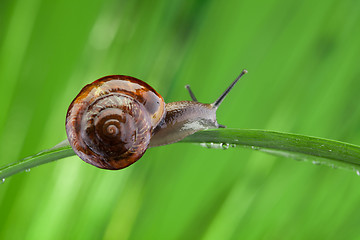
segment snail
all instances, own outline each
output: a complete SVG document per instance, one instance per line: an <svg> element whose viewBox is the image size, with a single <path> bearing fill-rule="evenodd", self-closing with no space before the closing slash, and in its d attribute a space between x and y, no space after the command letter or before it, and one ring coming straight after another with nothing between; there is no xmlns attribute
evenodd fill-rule
<svg viewBox="0 0 360 240"><path fill-rule="evenodd" d="M174 143L198 131L213 128L221 128L225 127L216 121L216 111L226 96L237 82L248 71L244 70L241 73L215 102L211 104L199 103L188 85L186 87L193 101L179 101L165 104L163 98L148 84L136 78L123 75L112 75L103 77L84 87L69 106L66 118L66 129L68 140L73 150L82 160L99 168L115 170L125 168L140 159L148 148Z"/></svg>

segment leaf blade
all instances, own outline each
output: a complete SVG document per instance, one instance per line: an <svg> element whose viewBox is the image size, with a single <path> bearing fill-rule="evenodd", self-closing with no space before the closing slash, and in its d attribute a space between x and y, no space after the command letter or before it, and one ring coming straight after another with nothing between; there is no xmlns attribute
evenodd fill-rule
<svg viewBox="0 0 360 240"><path fill-rule="evenodd" d="M337 164L336 167L349 168L353 170L360 170L360 147L356 145L338 141L302 135L262 130L234 129L228 129L218 130L219 129L199 132L187 137L181 142L203 143L205 142L235 144L238 146L246 146L253 147L253 149L277 155L283 155L275 152L278 151L285 153L292 153L291 159L297 157L301 160L306 160L303 155L326 160L325 161L329 160L327 165ZM273 152L267 151L269 149L275 150ZM326 164L328 162L322 162Z"/></svg>
<svg viewBox="0 0 360 240"><path fill-rule="evenodd" d="M328 165L333 167L349 169L360 173L360 146L343 142L321 138L302 135L263 130L239 129L217 129L198 132L185 138L180 142L185 143L211 144L207 145L210 149L212 144L230 144L243 147L249 147L252 149L257 150L274 155L307 161L315 161L320 164ZM52 148L42 151L34 155L0 168L0 179L4 179L15 174L40 165L75 155L75 153L72 149L67 140L65 140Z"/></svg>
<svg viewBox="0 0 360 240"><path fill-rule="evenodd" d="M37 166L51 162L71 156L75 155L75 153L72 149L67 140L63 141L52 148L44 150L34 155L25 158L21 160L2 167L0 169L0 179L4 179L17 173L22 172Z"/></svg>

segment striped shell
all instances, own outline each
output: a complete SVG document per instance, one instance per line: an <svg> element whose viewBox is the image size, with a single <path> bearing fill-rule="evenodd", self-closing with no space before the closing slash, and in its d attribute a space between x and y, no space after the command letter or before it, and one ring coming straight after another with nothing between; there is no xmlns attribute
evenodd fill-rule
<svg viewBox="0 0 360 240"><path fill-rule="evenodd" d="M165 113L165 104L162 97L150 86L141 80L132 77L120 75L113 75L101 78L90 84L84 87L70 105L67 113L66 122L66 130L69 142L76 154L84 161L100 168L107 169L122 169L134 163L145 153L151 138L153 130L164 117Z"/></svg>

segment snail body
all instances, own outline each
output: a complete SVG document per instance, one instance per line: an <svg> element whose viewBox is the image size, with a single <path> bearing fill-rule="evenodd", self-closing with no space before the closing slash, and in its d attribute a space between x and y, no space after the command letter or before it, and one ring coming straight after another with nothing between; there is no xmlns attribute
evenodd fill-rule
<svg viewBox="0 0 360 240"><path fill-rule="evenodd" d="M151 139L149 147L154 147L159 146L166 145L177 142L181 140L187 136L192 134L198 131L207 129L212 128L218 128L219 126L216 119L216 109L211 106L211 104L205 104L193 101L180 101L178 102L173 102L166 104L166 115L163 120L154 130L154 134Z"/></svg>
<svg viewBox="0 0 360 240"><path fill-rule="evenodd" d="M189 135L201 130L224 127L216 122L216 110L230 90L246 71L245 69L219 98L213 104L206 104L198 102L188 85L187 87L193 101L182 101L165 104L163 98L151 86L140 80L132 77L121 75L114 75L103 77L84 87L69 106L66 119L66 130L69 143L77 155L86 162L100 168L113 170L124 168L139 160L148 148L170 144L179 141Z"/></svg>

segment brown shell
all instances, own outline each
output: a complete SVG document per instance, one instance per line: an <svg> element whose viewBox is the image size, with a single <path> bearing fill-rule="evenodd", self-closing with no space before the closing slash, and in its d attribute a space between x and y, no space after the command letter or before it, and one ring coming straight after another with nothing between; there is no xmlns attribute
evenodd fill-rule
<svg viewBox="0 0 360 240"><path fill-rule="evenodd" d="M84 161L100 168L107 169L122 169L132 164L140 158L145 152L148 146L153 130L164 117L165 113L165 104L162 97L150 86L141 80L132 77L120 75L113 75L101 78L84 87L70 105L67 113L66 122L66 130L69 142L76 154Z"/></svg>

